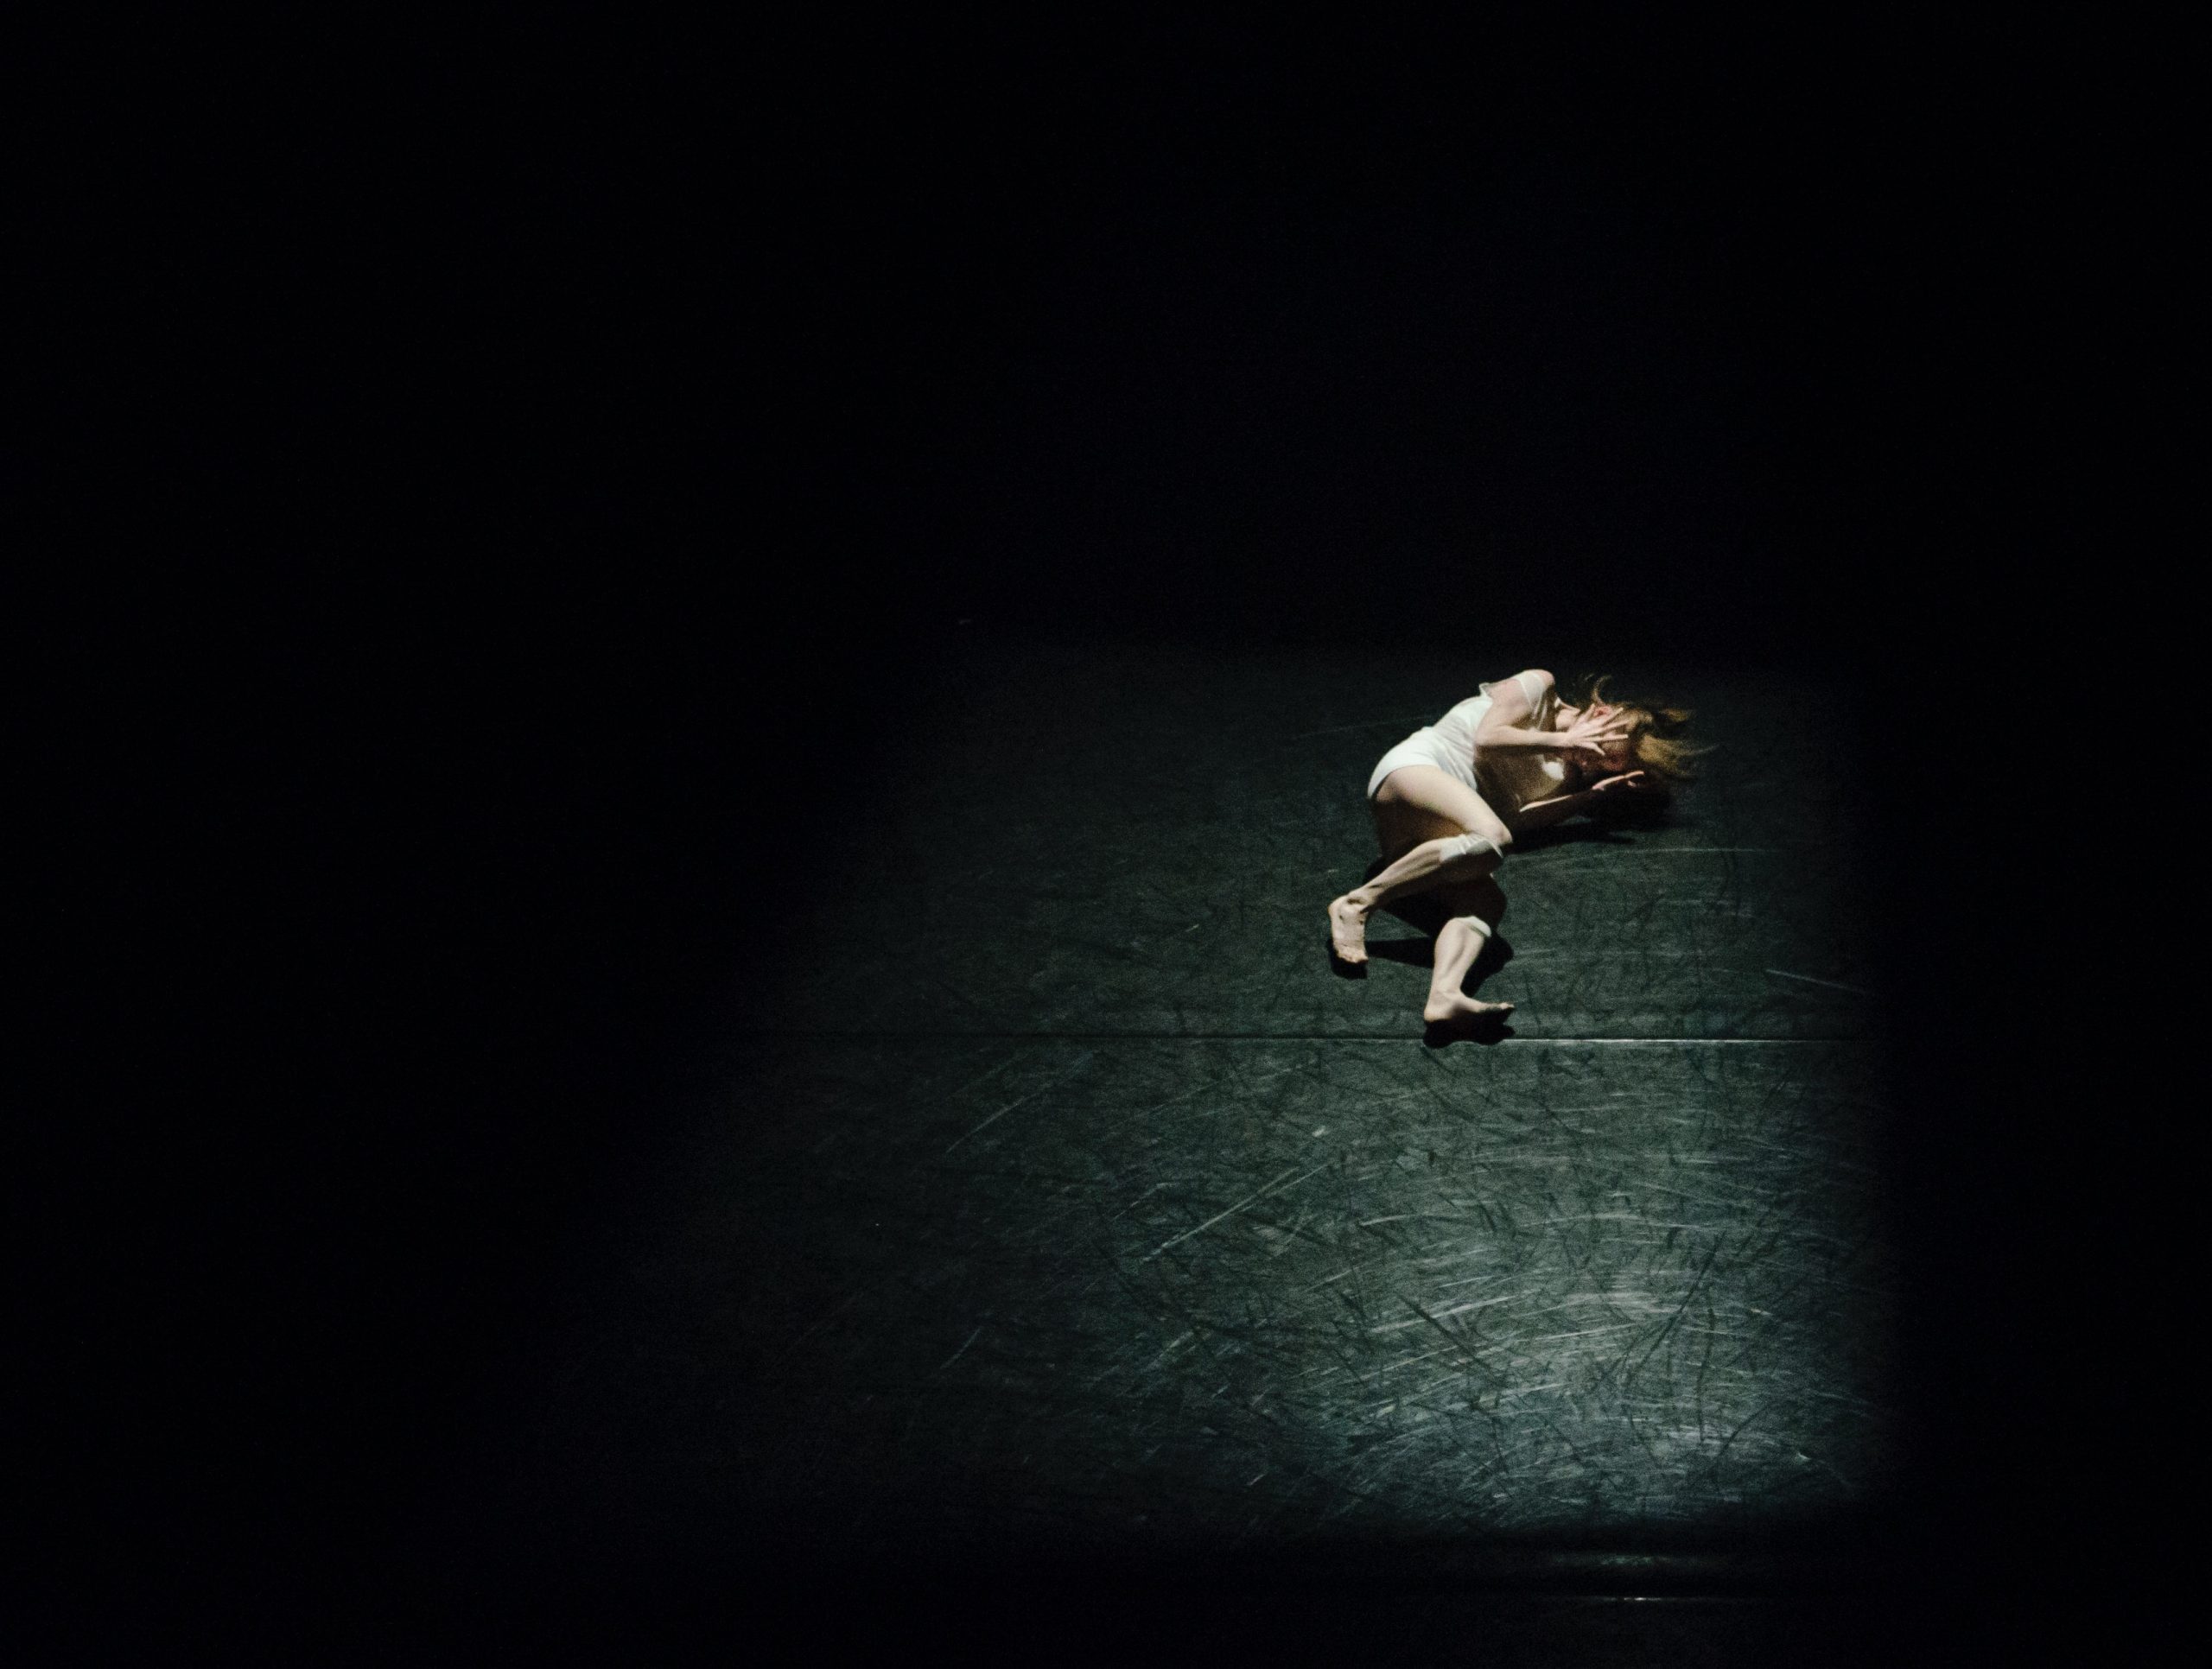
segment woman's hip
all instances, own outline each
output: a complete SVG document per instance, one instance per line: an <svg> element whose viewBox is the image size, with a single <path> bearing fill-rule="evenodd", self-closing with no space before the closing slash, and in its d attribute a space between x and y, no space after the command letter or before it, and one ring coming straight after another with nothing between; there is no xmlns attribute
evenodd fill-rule
<svg viewBox="0 0 2212 1669"><path fill-rule="evenodd" d="M1384 753L1373 770L1366 788L1366 797L1372 802L1390 774L1408 765L1424 765L1442 771L1471 791L1480 793L1474 777L1471 758L1462 758L1459 750L1446 746L1433 729L1424 729L1405 739Z"/></svg>

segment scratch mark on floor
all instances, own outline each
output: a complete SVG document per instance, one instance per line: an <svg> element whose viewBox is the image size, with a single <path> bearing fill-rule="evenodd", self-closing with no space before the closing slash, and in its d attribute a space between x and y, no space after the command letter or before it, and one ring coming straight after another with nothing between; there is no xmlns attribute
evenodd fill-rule
<svg viewBox="0 0 2212 1669"><path fill-rule="evenodd" d="M944 1152L948 1154L1013 1110L1066 1080L1087 1064L1092 1057L1090 1052L1086 1050L1077 1055L1051 1083L1027 1093L1002 1107L949 1145Z"/></svg>
<svg viewBox="0 0 2212 1669"><path fill-rule="evenodd" d="M1167 1241L1147 1255L1144 1261L1150 1261L1172 1247L1213 1226L1285 1185L1294 1185L1294 1182L1286 1182L1293 1177L1293 1172L1286 1171L1279 1177L1246 1198L1191 1229ZM1313 1168L1295 1177L1295 1181L1302 1181L1329 1167L1325 1164Z"/></svg>
<svg viewBox="0 0 2212 1669"><path fill-rule="evenodd" d="M1041 1094L1041 1090L1030 1092L1005 1105L949 1145L944 1152L948 1154L1010 1112Z"/></svg>
<svg viewBox="0 0 2212 1669"><path fill-rule="evenodd" d="M942 1374L963 1355L983 1329L983 1326L979 1324L957 1349L936 1370L935 1374Z"/></svg>
<svg viewBox="0 0 2212 1669"><path fill-rule="evenodd" d="M1865 996L1871 994L1862 988L1836 981L1803 975L1777 969L1765 968L1763 972L1771 976L1802 981L1858 995Z"/></svg>

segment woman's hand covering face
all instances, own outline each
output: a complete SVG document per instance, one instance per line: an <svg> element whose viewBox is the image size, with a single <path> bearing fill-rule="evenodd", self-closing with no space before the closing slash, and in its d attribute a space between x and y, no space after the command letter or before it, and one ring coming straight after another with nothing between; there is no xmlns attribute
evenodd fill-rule
<svg viewBox="0 0 2212 1669"><path fill-rule="evenodd" d="M1559 731L1563 752L1587 755L1602 763L1620 750L1630 738L1631 726L1618 716L1618 710L1601 708L1580 712Z"/></svg>

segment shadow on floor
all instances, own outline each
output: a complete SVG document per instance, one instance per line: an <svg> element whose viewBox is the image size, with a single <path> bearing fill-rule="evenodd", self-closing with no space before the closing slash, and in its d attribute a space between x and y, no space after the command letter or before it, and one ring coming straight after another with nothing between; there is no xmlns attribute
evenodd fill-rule
<svg viewBox="0 0 2212 1669"><path fill-rule="evenodd" d="M1382 911L1423 936L1418 938L1370 939L1367 944L1370 958L1391 961L1425 971L1433 967L1435 937L1448 917L1445 907L1431 896L1417 895L1382 907ZM1471 1022L1427 1025L1423 1042L1430 1048L1442 1048L1460 1041L1492 1045L1515 1036L1507 1016L1491 1016ZM1461 990L1471 997L1512 959L1514 950L1502 931L1491 936L1462 983ZM1365 967L1351 968L1331 956L1332 968L1342 976L1365 978ZM1370 864L1363 879L1370 880L1385 865L1379 856ZM1606 831L1594 831L1582 839L1603 837Z"/></svg>
<svg viewBox="0 0 2212 1669"><path fill-rule="evenodd" d="M1445 1024L1426 1023L1422 1038L1424 1047L1438 1050L1462 1042L1491 1047L1516 1036L1506 1016L1489 1015L1473 1020Z"/></svg>

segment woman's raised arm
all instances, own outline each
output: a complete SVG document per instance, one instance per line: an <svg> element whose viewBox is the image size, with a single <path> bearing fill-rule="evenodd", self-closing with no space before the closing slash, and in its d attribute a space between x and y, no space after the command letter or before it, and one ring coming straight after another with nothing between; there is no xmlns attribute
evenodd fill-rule
<svg viewBox="0 0 2212 1669"><path fill-rule="evenodd" d="M1557 748L1560 741L1556 733L1532 727L1530 723L1541 704L1543 695L1554 687L1553 675L1548 670L1532 669L1491 686L1491 705L1476 728L1475 745L1478 755L1486 748Z"/></svg>

